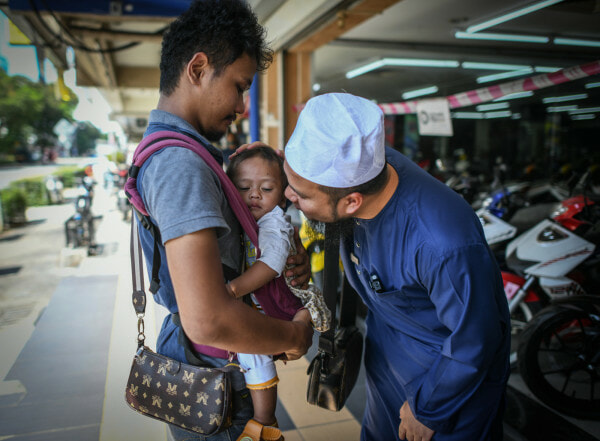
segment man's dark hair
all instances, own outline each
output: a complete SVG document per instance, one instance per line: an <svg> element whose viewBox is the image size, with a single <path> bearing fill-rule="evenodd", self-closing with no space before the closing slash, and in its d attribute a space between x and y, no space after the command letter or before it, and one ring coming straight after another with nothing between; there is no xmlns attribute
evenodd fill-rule
<svg viewBox="0 0 600 441"><path fill-rule="evenodd" d="M371 195L376 193L384 187L387 181L388 175L387 166L384 165L382 171L374 178L362 184L356 186L345 188L337 188L318 185L319 189L329 196L331 202L335 207L340 199L352 193L356 192L365 195Z"/></svg>
<svg viewBox="0 0 600 441"><path fill-rule="evenodd" d="M279 170L282 187L284 191L288 184L287 178L283 166L283 159L277 154L273 148L266 146L257 146L243 151L232 158L227 169L227 174L232 181L236 178L239 166L244 160L255 157L259 157L269 162L276 164Z"/></svg>
<svg viewBox="0 0 600 441"><path fill-rule="evenodd" d="M245 53L257 62L257 72L262 72L267 69L273 58L273 53L265 41L265 30L258 22L257 17L244 0L195 0L187 11L178 17L170 26L163 37L160 67L160 92L168 96L176 89L182 71L196 52L204 52L216 75L220 75L224 69Z"/></svg>

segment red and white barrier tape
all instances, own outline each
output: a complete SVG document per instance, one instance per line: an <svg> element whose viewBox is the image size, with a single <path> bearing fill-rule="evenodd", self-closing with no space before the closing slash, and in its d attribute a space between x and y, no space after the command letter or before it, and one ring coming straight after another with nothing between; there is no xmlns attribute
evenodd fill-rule
<svg viewBox="0 0 600 441"><path fill-rule="evenodd" d="M585 64L567 68L555 72L522 79L478 89L449 96L447 98L450 108L457 108L469 106L486 102L511 94L519 92L536 90L574 80L600 73L600 60ZM417 101L408 101L404 102L379 104L384 113L388 115L416 113L416 107Z"/></svg>

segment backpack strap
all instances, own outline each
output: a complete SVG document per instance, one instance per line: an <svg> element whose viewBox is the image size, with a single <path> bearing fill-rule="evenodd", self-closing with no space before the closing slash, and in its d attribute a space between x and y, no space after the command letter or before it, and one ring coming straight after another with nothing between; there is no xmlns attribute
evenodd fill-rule
<svg viewBox="0 0 600 441"><path fill-rule="evenodd" d="M257 250L259 256L260 252L258 245L258 226L247 206L243 201L237 190L220 165L200 142L186 135L175 131L158 131L144 138L136 148L124 190L142 226L152 234L154 244L151 281L149 289L154 295L160 287L159 271L161 264L159 245L162 241L158 227L153 223L147 211L142 198L137 189L137 178L142 165L155 153L167 147L178 147L190 150L199 155L217 175L230 205L242 227Z"/></svg>
<svg viewBox="0 0 600 441"><path fill-rule="evenodd" d="M224 171L222 167L200 143L194 139L179 132L171 131L160 131L152 134L143 139L134 152L132 164L124 190L133 207L144 217L148 217L148 213L137 189L137 177L140 170L145 161L156 152L166 147L180 147L189 149L200 156L218 176L225 194L231 207L243 228L253 244L258 248L258 226L250 211L242 199L234 185ZM146 227L143 221L142 225Z"/></svg>

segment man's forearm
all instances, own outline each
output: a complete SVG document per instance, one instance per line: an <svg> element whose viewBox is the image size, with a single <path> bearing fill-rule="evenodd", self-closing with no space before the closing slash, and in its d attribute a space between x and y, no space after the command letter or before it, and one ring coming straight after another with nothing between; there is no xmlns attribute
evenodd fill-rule
<svg viewBox="0 0 600 441"><path fill-rule="evenodd" d="M188 337L195 343L213 346L236 352L264 354L295 353L299 356L307 350L311 342L312 331L304 323L283 321L266 316L230 296L225 288L216 236L213 230L203 230L166 242L167 260L174 288L182 325Z"/></svg>

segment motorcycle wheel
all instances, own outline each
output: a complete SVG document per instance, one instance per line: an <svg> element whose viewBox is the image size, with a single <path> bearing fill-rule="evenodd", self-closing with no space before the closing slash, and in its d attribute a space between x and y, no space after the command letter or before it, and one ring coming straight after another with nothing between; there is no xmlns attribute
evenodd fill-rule
<svg viewBox="0 0 600 441"><path fill-rule="evenodd" d="M600 318L595 314L576 308L571 308L566 305L551 305L535 316L522 333L518 351L518 365L521 376L533 394L546 405L570 416L587 419L600 419Z"/></svg>

